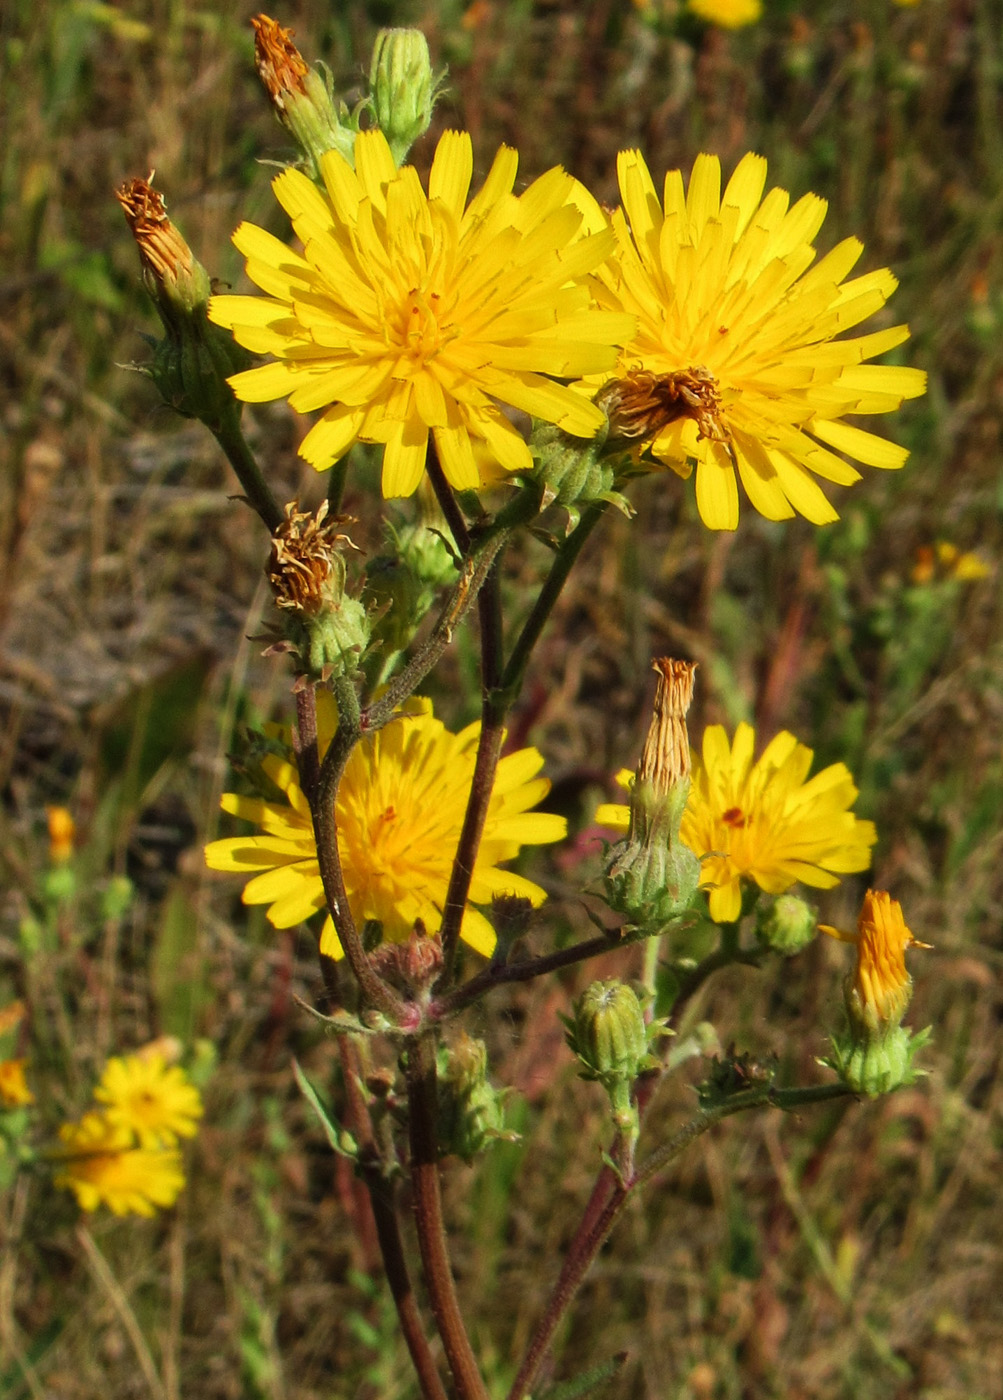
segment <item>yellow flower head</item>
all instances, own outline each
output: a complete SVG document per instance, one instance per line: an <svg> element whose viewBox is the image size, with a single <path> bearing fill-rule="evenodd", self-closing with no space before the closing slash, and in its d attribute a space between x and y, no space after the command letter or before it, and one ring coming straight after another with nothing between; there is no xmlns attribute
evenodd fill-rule
<svg viewBox="0 0 1003 1400"><path fill-rule="evenodd" d="M34 1096L27 1084L25 1074L26 1058L0 1060L0 1107L13 1108L29 1105L35 1101Z"/></svg>
<svg viewBox="0 0 1003 1400"><path fill-rule="evenodd" d="M429 701L419 701L379 731L364 738L353 750L340 785L336 810L341 860L349 901L356 921L378 920L386 941L407 942L418 919L429 933L437 932L463 821L478 743L479 723L453 735L433 716ZM256 873L243 892L244 903L269 905L268 918L279 929L293 926L326 906L309 808L294 764L272 757L264 760L263 769L287 797L283 805L224 793L222 809L259 825L262 835L217 840L206 847L206 861L212 869ZM500 759L469 894L473 904L487 904L501 893L525 897L535 906L543 901L546 892L527 879L497 868L517 855L521 846L559 841L567 832L564 817L530 811L549 792L549 780L537 775L544 761L536 749L525 748ZM461 936L480 953L491 955L496 935L484 915L470 907L464 913ZM343 955L330 915L322 931L321 951L337 958Z"/></svg>
<svg viewBox="0 0 1003 1400"><path fill-rule="evenodd" d="M688 10L701 18L722 28L735 29L754 23L760 19L762 12L762 0L688 0Z"/></svg>
<svg viewBox="0 0 1003 1400"><path fill-rule="evenodd" d="M264 297L214 296L208 314L249 350L273 354L275 362L235 375L229 381L239 399L254 402L286 397L296 411L326 410L304 439L299 451L318 471L329 467L357 441L383 444L383 495L410 496L423 476L430 430L446 476L457 490L479 487L474 442L484 442L507 473L531 469L530 449L499 407L508 404L587 439L603 425L603 414L580 394L553 380L611 370L617 362L617 345L633 333L633 317L595 310L582 280L612 251L613 239L592 197L560 167L547 172L517 196L512 192L519 158L511 148L501 148L479 193L467 204L474 161L469 134L450 131L439 140L426 194L413 167L396 168L384 135L377 129L358 135L354 169L333 150L319 159L326 192L321 192L302 172L287 168L272 185L304 247L302 257L256 225L242 224L233 237Z"/></svg>
<svg viewBox="0 0 1003 1400"><path fill-rule="evenodd" d="M639 151L625 151L617 158L622 207L612 218L618 249L594 281L599 304L637 315L639 331L625 347L616 375L628 382L631 403L642 389L645 406L662 405L660 419L649 423L651 455L685 477L697 466L696 496L701 518L712 529L735 529L740 509L736 474L755 509L773 521L799 514L820 525L838 517L814 477L848 485L861 475L842 456L876 467L899 468L909 454L903 449L844 420L844 416L890 412L925 390L925 376L920 370L863 363L905 341L909 329L902 324L861 336L835 338L881 309L898 283L886 268L845 281L863 251L859 241L848 237L817 263L813 241L826 215L826 201L809 194L790 207L788 193L774 188L763 198L767 162L749 153L740 162L722 195L719 159L701 154L694 165L687 192L679 170L666 174L662 203Z"/></svg>
<svg viewBox="0 0 1003 1400"><path fill-rule="evenodd" d="M911 946L928 949L931 945L919 942L905 924L900 904L884 891L868 891L864 899L856 933L842 932L831 926L820 925L821 931L844 942L854 943L858 951L855 971L848 985L847 996L850 1015L869 1032L880 1034L900 1024L911 997L912 980L905 967L904 952Z"/></svg>
<svg viewBox="0 0 1003 1400"><path fill-rule="evenodd" d="M741 912L741 879L751 879L768 893L781 894L798 881L821 889L837 885L840 875L868 868L871 849L877 838L874 823L858 819L850 810L858 791L845 764L831 765L806 782L814 753L786 731L775 736L757 762L753 762L755 733L749 724L740 723L731 746L722 725L709 726L703 735L702 762L694 757L692 784L680 831L681 840L702 859L701 886L709 890L710 917L718 922L736 921ZM629 807L605 803L596 813L597 822L625 832L629 822Z"/></svg>
<svg viewBox="0 0 1003 1400"><path fill-rule="evenodd" d="M60 1166L55 1176L55 1184L73 1191L82 1210L93 1211L104 1203L117 1215L153 1216L157 1208L172 1206L185 1183L180 1154L174 1150L136 1148L129 1130L98 1112L90 1112L78 1123L64 1124L59 1131L64 1145L59 1155Z"/></svg>
<svg viewBox="0 0 1003 1400"><path fill-rule="evenodd" d="M134 1134L141 1148L151 1149L175 1146L179 1137L193 1137L203 1110L199 1093L180 1067L169 1066L160 1052L141 1054L109 1058L94 1094L95 1099L104 1105L104 1116L111 1125L118 1125Z"/></svg>

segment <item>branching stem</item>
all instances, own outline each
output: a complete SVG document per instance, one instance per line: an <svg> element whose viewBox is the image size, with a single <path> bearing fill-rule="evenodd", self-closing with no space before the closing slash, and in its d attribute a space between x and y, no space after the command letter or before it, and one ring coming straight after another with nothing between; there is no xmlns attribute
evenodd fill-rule
<svg viewBox="0 0 1003 1400"><path fill-rule="evenodd" d="M724 1118L739 1112L760 1107L773 1107L787 1110L807 1104L851 1095L852 1091L841 1083L783 1090L762 1086L737 1095L695 1116L641 1164L628 1182L619 1181L606 1169L611 1186L608 1197L600 1209L601 1183L597 1183L582 1221L569 1249L543 1316L531 1341L518 1374L509 1392L508 1400L523 1400L532 1387L558 1325L630 1195L675 1159L697 1138Z"/></svg>

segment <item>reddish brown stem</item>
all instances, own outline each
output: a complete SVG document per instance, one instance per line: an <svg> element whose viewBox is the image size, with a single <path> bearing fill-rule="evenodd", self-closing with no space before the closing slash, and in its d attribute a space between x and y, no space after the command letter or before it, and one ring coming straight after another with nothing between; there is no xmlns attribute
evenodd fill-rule
<svg viewBox="0 0 1003 1400"><path fill-rule="evenodd" d="M359 1085L361 1067L358 1049L348 1036L338 1036L338 1043L345 1083L349 1125L358 1143L359 1186L364 1188L360 1222L365 1221L365 1235L377 1242L405 1341L419 1380L424 1400L448 1400L426 1337L410 1278L394 1203L393 1189L383 1170L368 1108Z"/></svg>
<svg viewBox="0 0 1003 1400"><path fill-rule="evenodd" d="M448 1256L442 1210L436 1133L437 1099L435 1039L428 1033L415 1037L408 1045L407 1073L411 1159L410 1169L416 1226L425 1279L433 1312L456 1388L458 1400L489 1400L463 1321Z"/></svg>

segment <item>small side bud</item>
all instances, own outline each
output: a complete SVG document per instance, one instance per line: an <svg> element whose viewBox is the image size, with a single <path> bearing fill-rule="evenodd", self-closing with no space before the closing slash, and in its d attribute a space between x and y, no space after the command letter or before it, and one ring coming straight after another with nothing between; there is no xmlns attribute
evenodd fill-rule
<svg viewBox="0 0 1003 1400"><path fill-rule="evenodd" d="M135 238L147 287L155 303L166 335L156 346L152 363L146 368L168 406L183 416L199 419L215 433L236 428L241 410L226 379L249 366L252 358L225 330L208 321L207 307L211 292L210 278L168 216L163 196L146 180L135 178L126 181L115 193Z"/></svg>
<svg viewBox="0 0 1003 1400"><path fill-rule="evenodd" d="M438 1127L440 1151L445 1155L456 1155L469 1163L495 1140L516 1140L518 1135L504 1128L504 1107L509 1090L496 1090L487 1079L487 1052L483 1041L462 1033L453 1044L440 1050L438 1058Z"/></svg>
<svg viewBox="0 0 1003 1400"><path fill-rule="evenodd" d="M786 894L775 898L761 895L757 903L755 929L757 938L761 945L787 957L797 954L812 942L817 932L817 910L797 896Z"/></svg>
<svg viewBox="0 0 1003 1400"><path fill-rule="evenodd" d="M580 1060L582 1078L601 1082L609 1097L614 1125L618 1138L616 1168L628 1175L640 1129L639 1114L633 1095L633 1085L641 1074L658 1066L658 1060L649 1051L651 1037L666 1033L662 1022L646 1025L641 1004L635 992L625 984L614 980L593 982L578 1001L573 1019L564 1018L567 1043Z"/></svg>
<svg viewBox="0 0 1003 1400"><path fill-rule="evenodd" d="M390 655L403 650L412 640L417 628L435 601L441 589L456 583L457 575L456 558L444 540L448 527L434 498L423 483L418 489L420 519L396 529L388 524L388 547L367 566L366 589L374 601L374 638Z"/></svg>
<svg viewBox="0 0 1003 1400"><path fill-rule="evenodd" d="M345 520L341 517L327 518L328 504L324 501L315 513L297 511L297 502L286 505L286 517L273 534L272 547L266 571L278 608L285 613L288 646L298 654L304 673L315 679L328 680L331 676L354 674L369 640L369 623L364 604L346 593L346 569L342 550L354 547L349 537L337 529Z"/></svg>
<svg viewBox="0 0 1003 1400"><path fill-rule="evenodd" d="M396 164L401 166L411 147L428 129L444 75L433 73L427 42L421 30L407 28L382 29L375 39L370 70L370 96L375 119L387 140Z"/></svg>
<svg viewBox="0 0 1003 1400"><path fill-rule="evenodd" d="M700 883L700 860L681 841L679 832L690 789L690 749L685 717L691 703L696 665L663 657L652 664L658 676L651 723L630 799L630 827L626 839L611 850L605 873L605 896L611 908L624 914L638 926L656 932L687 909Z"/></svg>
<svg viewBox="0 0 1003 1400"><path fill-rule="evenodd" d="M354 149L359 121L340 103L336 105L327 79L318 71L308 66L292 41L293 30L285 28L265 14L258 14L251 21L255 36L255 61L258 73L271 100L277 117L301 149L308 175L315 180L319 178L321 157L328 151L337 151L350 165L354 165Z"/></svg>
<svg viewBox="0 0 1003 1400"><path fill-rule="evenodd" d="M709 1076L696 1088L700 1104L703 1109L718 1107L730 1100L751 1090L769 1090L775 1079L779 1064L776 1057L757 1058L748 1053L736 1054L733 1045L724 1057L715 1056L711 1062Z"/></svg>
<svg viewBox="0 0 1003 1400"><path fill-rule="evenodd" d="M582 1064L582 1078L600 1081L608 1090L623 1083L631 1084L644 1069L654 1067L649 1051L648 1032L639 998L628 985L613 979L593 982L578 1001L573 1019L567 1022L567 1042Z"/></svg>
<svg viewBox="0 0 1003 1400"><path fill-rule="evenodd" d="M905 967L904 954L908 947L930 948L917 940L905 924L900 904L884 891L867 891L855 934L820 924L820 931L845 942L857 945L857 964L845 985L844 994L849 1023L848 1032L833 1038L833 1055L827 1062L853 1091L873 1097L913 1081L920 1072L912 1065L916 1054L928 1041L928 1031L915 1036L900 1025L912 995L912 980Z"/></svg>

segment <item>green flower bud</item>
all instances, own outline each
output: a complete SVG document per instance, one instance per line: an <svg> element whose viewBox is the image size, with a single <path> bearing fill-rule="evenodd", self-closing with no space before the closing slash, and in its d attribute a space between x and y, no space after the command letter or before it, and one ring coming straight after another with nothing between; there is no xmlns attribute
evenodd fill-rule
<svg viewBox="0 0 1003 1400"><path fill-rule="evenodd" d="M272 101L277 117L301 149L308 175L315 180L320 179L320 163L324 153L335 150L354 167L354 149L358 128L358 115L349 113L343 103L335 104L328 78L306 64L292 40L292 32L262 13L250 20L255 32L255 62L260 77Z"/></svg>
<svg viewBox="0 0 1003 1400"><path fill-rule="evenodd" d="M930 1041L929 1029L914 1035L905 1027L896 1026L888 1029L885 1035L872 1038L858 1038L852 1031L832 1039L833 1055L822 1062L834 1070L848 1087L853 1091L873 1098L913 1082L925 1072L914 1067L916 1054Z"/></svg>
<svg viewBox="0 0 1003 1400"><path fill-rule="evenodd" d="M146 285L155 303L165 331L165 338L155 345L153 362L145 367L167 405L183 416L199 419L215 433L236 427L241 409L226 379L251 365L251 357L226 330L209 322L206 310L211 293L210 278L167 215L164 199L147 181L138 178L126 181L116 193L137 243Z"/></svg>
<svg viewBox="0 0 1003 1400"><path fill-rule="evenodd" d="M789 958L799 952L813 940L817 931L817 910L801 899L792 895L782 895L775 898L761 896L756 908L756 936L761 944Z"/></svg>
<svg viewBox="0 0 1003 1400"><path fill-rule="evenodd" d="M390 652L402 651L411 641L418 626L433 604L441 588L456 583L457 571L454 558L440 533L422 521L397 530L388 526L391 548L371 561L366 574L367 593L374 599L374 611L378 616L373 635Z"/></svg>
<svg viewBox="0 0 1003 1400"><path fill-rule="evenodd" d="M687 910L700 882L700 861L682 842L679 833L690 787L690 750L685 718L692 696L695 665L662 657L653 664L658 677L651 724L631 794L629 833L610 853L605 874L605 896L612 909L625 914L635 925L656 932Z"/></svg>
<svg viewBox="0 0 1003 1400"><path fill-rule="evenodd" d="M701 1107L708 1108L719 1106L734 1097L753 1089L768 1089L774 1081L779 1066L776 1057L758 1059L747 1053L739 1055L730 1055L712 1060L708 1078L697 1087Z"/></svg>
<svg viewBox="0 0 1003 1400"><path fill-rule="evenodd" d="M328 506L325 500L315 513L297 511L295 501L286 506L286 518L274 533L267 571L277 605L286 615L287 642L279 645L279 650L295 650L305 673L315 679L327 680L332 676L354 674L369 642L370 627L365 605L346 593L346 569L341 546L353 547L350 538L336 529L344 517L326 519Z"/></svg>
<svg viewBox="0 0 1003 1400"><path fill-rule="evenodd" d="M473 1039L464 1033L451 1046L440 1049L438 1060L438 1130L440 1151L446 1155L456 1155L469 1163L495 1140L515 1140L517 1135L504 1130L504 1111L508 1090L496 1090L487 1079L487 1052L483 1041Z"/></svg>
<svg viewBox="0 0 1003 1400"><path fill-rule="evenodd" d="M421 31L407 28L382 29L375 39L370 70L370 98L376 122L385 135L396 164L402 164L414 142L428 130L444 74L436 75L432 69L427 42Z"/></svg>
<svg viewBox="0 0 1003 1400"><path fill-rule="evenodd" d="M567 1021L567 1042L582 1064L582 1078L600 1081L608 1089L634 1082L640 1073L655 1063L649 1052L648 1030L637 995L628 985L614 980L593 982L579 1000L572 1020Z"/></svg>
<svg viewBox="0 0 1003 1400"><path fill-rule="evenodd" d="M104 919L115 920L121 919L129 909L134 895L134 887L130 879L124 875L115 875L110 878L101 898L101 912Z"/></svg>

